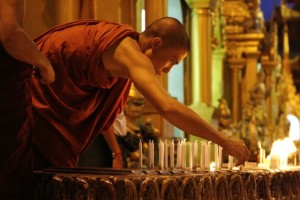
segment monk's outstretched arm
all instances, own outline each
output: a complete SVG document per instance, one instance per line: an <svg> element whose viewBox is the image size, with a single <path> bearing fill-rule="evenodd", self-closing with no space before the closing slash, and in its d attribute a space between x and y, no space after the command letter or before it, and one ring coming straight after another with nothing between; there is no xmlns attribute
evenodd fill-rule
<svg viewBox="0 0 300 200"><path fill-rule="evenodd" d="M223 147L224 151L238 159L236 165L240 165L247 161L250 155L250 153L245 144L242 140L235 140L229 138L214 128L200 117L200 116L187 106L172 98L162 86L157 79L156 75L155 68L149 58L144 52L143 54L135 41L124 39L117 47L113 48L104 55L104 63L108 71L112 76L125 77L129 77L139 91L158 111L165 119L183 131L213 142Z"/></svg>

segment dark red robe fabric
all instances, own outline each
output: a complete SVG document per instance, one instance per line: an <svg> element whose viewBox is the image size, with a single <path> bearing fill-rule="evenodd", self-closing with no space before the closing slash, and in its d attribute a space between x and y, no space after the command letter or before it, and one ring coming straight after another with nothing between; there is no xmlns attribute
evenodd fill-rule
<svg viewBox="0 0 300 200"><path fill-rule="evenodd" d="M47 55L53 66L56 74L56 78L55 82L49 85L44 85L34 80L33 99L33 111L35 127L34 142L34 157L35 169L39 169L47 167L76 167L79 155L95 137L98 134L109 128L112 124L117 114L122 111L126 101L130 87L131 81L128 79L108 78L106 74L102 61L102 53L110 47L126 37L131 37L138 40L139 33L135 32L129 25L121 25L105 21L89 20L77 21L58 26L45 33L36 39L36 43L43 53Z"/></svg>
<svg viewBox="0 0 300 200"><path fill-rule="evenodd" d="M32 143L33 125L31 99L31 90L32 84L31 80L32 70L32 66L17 60L10 56L4 49L0 42L0 199L7 199L11 200L20 199L32 199L31 195L33 190L32 177Z"/></svg>

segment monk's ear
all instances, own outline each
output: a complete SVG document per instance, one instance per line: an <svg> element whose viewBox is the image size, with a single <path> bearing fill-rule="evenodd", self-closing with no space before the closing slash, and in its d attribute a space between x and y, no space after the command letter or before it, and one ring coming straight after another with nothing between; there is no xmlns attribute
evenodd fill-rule
<svg viewBox="0 0 300 200"><path fill-rule="evenodd" d="M154 37L153 39L152 37L151 43L151 47L154 48L162 45L163 44L162 39L158 37Z"/></svg>

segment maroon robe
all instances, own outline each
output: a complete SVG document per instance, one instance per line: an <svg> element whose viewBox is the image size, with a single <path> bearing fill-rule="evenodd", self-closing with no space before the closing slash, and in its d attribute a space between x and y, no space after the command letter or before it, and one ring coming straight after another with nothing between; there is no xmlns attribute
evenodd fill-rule
<svg viewBox="0 0 300 200"><path fill-rule="evenodd" d="M56 79L54 83L47 85L34 81L33 97L33 111L35 127L34 142L34 149L35 169L39 169L47 167L76 167L79 155L95 137L98 134L106 130L111 126L117 114L122 111L125 105L130 88L131 81L127 79L113 78L107 77L105 69L102 62L102 53L110 47L126 37L131 37L137 40L140 35L127 25L121 25L105 21L91 20L83 20L69 23L55 27L42 35L35 40L38 46L44 54L46 54L52 64L56 74Z"/></svg>
<svg viewBox="0 0 300 200"><path fill-rule="evenodd" d="M7 199L11 200L20 199L33 199L30 196L33 191L32 176L32 143L33 125L31 99L31 88L32 84L31 80L32 70L32 66L17 60L10 56L4 49L0 42L0 199Z"/></svg>

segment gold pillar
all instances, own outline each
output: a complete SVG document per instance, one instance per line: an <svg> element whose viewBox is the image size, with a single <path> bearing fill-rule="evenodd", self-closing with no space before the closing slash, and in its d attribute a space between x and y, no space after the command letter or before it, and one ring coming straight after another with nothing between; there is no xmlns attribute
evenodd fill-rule
<svg viewBox="0 0 300 200"><path fill-rule="evenodd" d="M289 41L288 30L288 26L286 21L284 21L283 36L283 58L286 60L290 59L289 58Z"/></svg>
<svg viewBox="0 0 300 200"><path fill-rule="evenodd" d="M231 91L232 97L232 103L231 107L232 111L232 122L234 126L236 126L240 118L240 111L242 110L240 100L241 102L240 95L241 97L240 90L240 77L241 69L243 69L246 63L245 59L241 58L230 58L232 59L228 59L228 63L230 68L231 68L231 73L232 81L231 79L232 89L232 93Z"/></svg>
<svg viewBox="0 0 300 200"><path fill-rule="evenodd" d="M167 14L167 0L145 0L145 4L146 22L146 26L153 22L153 21L162 17L165 17Z"/></svg>
<svg viewBox="0 0 300 200"><path fill-rule="evenodd" d="M258 51L245 51L246 59L246 65L245 72L242 83L243 90L242 91L242 107L243 109L250 97L249 91L250 91L255 84L256 80L257 72L257 68L258 58L260 54L260 52Z"/></svg>
<svg viewBox="0 0 300 200"><path fill-rule="evenodd" d="M186 0L189 6L192 10L191 15L191 64L192 86L192 92L191 103L194 104L198 102L206 104L211 106L212 100L212 82L211 84L212 76L211 72L212 56L211 42L212 30L212 18L211 14L210 1L204 0Z"/></svg>
<svg viewBox="0 0 300 200"><path fill-rule="evenodd" d="M120 1L121 17L120 23L127 24L128 24L136 28L136 17L137 19L136 12L136 0L122 0Z"/></svg>
<svg viewBox="0 0 300 200"><path fill-rule="evenodd" d="M217 49L213 51L212 58L212 71L214 71L212 78L212 101L211 101L213 106L217 107L219 103L219 99L224 95L225 86L223 82L224 76L224 59L226 54L226 50L225 49L217 48Z"/></svg>
<svg viewBox="0 0 300 200"><path fill-rule="evenodd" d="M54 3L54 8L55 12L54 14L55 20L55 24L60 24L68 22L75 20L78 20L80 17L80 1L78 0L55 0Z"/></svg>
<svg viewBox="0 0 300 200"><path fill-rule="evenodd" d="M122 13L120 2L120 0L88 0L91 2L89 3L90 17L92 19L96 19L107 20L116 22L121 23L121 17Z"/></svg>
<svg viewBox="0 0 300 200"><path fill-rule="evenodd" d="M273 125L275 122L275 116L273 115L272 108L273 104L272 99L273 83L272 85L273 80L272 79L273 71L275 68L277 64L275 61L271 61L267 59L262 58L262 62L261 60L262 67L266 75L266 87L269 92L269 94L266 99L266 108L269 121L269 125Z"/></svg>
<svg viewBox="0 0 300 200"><path fill-rule="evenodd" d="M282 63L283 71L288 72L286 73L290 74L292 73L291 70L290 66L289 51L289 42L288 27L286 22L284 22L284 26L283 41L283 61Z"/></svg>

